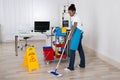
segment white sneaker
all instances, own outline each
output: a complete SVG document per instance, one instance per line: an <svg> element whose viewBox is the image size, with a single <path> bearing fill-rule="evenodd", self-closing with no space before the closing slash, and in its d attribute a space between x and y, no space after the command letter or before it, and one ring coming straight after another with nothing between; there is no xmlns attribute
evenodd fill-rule
<svg viewBox="0 0 120 80"><path fill-rule="evenodd" d="M80 69L80 66L78 64L77 67L78 68Z"/></svg>
<svg viewBox="0 0 120 80"><path fill-rule="evenodd" d="M64 71L70 72L71 70L67 68L65 68Z"/></svg>
<svg viewBox="0 0 120 80"><path fill-rule="evenodd" d="M77 67L77 68L81 69L79 68L86 68L84 67L80 67L78 64Z"/></svg>

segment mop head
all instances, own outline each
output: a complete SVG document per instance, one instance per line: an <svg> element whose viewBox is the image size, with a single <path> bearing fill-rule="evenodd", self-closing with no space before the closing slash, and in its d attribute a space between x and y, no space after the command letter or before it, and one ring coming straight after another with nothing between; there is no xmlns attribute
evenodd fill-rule
<svg viewBox="0 0 120 80"><path fill-rule="evenodd" d="M63 75L58 73L54 70L49 71L47 72L57 77L61 77Z"/></svg>

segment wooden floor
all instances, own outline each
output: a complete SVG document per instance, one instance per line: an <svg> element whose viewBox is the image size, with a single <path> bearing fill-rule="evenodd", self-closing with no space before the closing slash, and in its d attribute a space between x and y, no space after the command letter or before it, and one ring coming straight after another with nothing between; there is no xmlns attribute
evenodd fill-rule
<svg viewBox="0 0 120 80"><path fill-rule="evenodd" d="M46 45L45 44L45 41L39 41L34 42L30 42L30 44L34 45L36 48L38 59L39 59L40 69L39 71L35 71L31 72L30 73L25 70L22 70L22 64L25 51L23 50L24 51L19 50L19 55L17 56L15 56L14 47L14 43L4 43L0 44L0 80L120 80L120 70L109 64L101 60L97 57L96 57L94 52L89 49L85 47L84 47L86 58L86 68L84 69L80 69L76 67L79 63L80 59L79 60L79 56L76 52L76 54L75 71L71 72L65 72L63 69L68 66L68 61L66 60L62 61L59 68L58 72L63 74L63 76L59 78L57 78L47 72L47 71L52 70L54 70L57 63L57 61L52 62L51 61L49 65L45 64L42 50L42 46Z"/></svg>

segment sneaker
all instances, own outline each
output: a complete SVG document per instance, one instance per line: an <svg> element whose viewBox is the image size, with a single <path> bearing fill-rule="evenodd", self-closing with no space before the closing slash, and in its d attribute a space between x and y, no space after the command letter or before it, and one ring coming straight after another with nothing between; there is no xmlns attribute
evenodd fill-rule
<svg viewBox="0 0 120 80"><path fill-rule="evenodd" d="M71 72L69 71L73 71L68 68L65 68L64 71Z"/></svg>
<svg viewBox="0 0 120 80"><path fill-rule="evenodd" d="M79 65L76 67L81 68L85 68L85 66L79 66Z"/></svg>

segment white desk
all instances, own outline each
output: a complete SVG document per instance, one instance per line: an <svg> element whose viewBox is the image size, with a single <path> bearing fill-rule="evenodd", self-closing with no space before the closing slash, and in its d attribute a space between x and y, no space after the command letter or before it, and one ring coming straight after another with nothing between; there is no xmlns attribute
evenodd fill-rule
<svg viewBox="0 0 120 80"><path fill-rule="evenodd" d="M43 37L44 35L44 37L48 34L43 33L43 34L39 32L22 32L20 33L16 33L15 36L15 55L18 56L18 37L23 37L21 38L26 37L35 37L33 36L39 37Z"/></svg>

